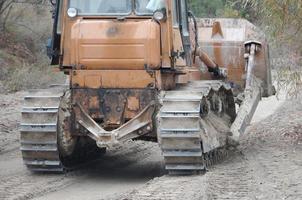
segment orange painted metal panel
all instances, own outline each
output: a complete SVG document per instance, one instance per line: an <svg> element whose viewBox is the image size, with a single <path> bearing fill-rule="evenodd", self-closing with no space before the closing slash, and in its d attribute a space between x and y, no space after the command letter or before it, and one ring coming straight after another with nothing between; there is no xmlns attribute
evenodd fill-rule
<svg viewBox="0 0 302 200"><path fill-rule="evenodd" d="M155 75L148 73L144 70L77 70L73 72L71 78L71 83L73 88L91 88L95 89L100 88L146 88L155 86Z"/></svg>
<svg viewBox="0 0 302 200"><path fill-rule="evenodd" d="M80 19L75 22L71 28L71 47L74 53L71 53L71 65L81 66L83 68L92 70L97 69L126 70L124 69L144 69L147 67L151 69L157 69L161 66L160 43L160 29L159 24L151 20L130 20L120 21L114 20Z"/></svg>

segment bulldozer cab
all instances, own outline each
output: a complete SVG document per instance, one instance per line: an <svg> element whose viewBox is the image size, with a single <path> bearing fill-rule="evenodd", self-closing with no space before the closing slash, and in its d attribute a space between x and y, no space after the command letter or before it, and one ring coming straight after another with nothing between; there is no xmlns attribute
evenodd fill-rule
<svg viewBox="0 0 302 200"><path fill-rule="evenodd" d="M184 0L174 0L170 1L160 0L98 0L94 1L74 0L57 0L54 5L54 17L53 36L48 48L48 56L52 58L51 64L55 65L60 64L62 69L68 69L78 65L90 67L93 63L80 60L75 59L75 53L81 57L87 57L83 51L71 53L69 49L75 49L79 47L72 45L73 40L79 40L85 36L94 37L94 42L102 37L102 43L112 43L111 38L115 36L115 40L123 40L134 41L135 44L144 43L152 54L148 55L144 54L144 67L153 69L162 67L169 68L179 65L183 66L192 64L191 54L192 41L197 44L197 40L190 40L190 35L189 20L187 2ZM111 68L116 68L119 64L107 62L104 65ZM119 53L111 58L122 59ZM100 33L98 37L88 33L89 32ZM118 34L123 32L128 32L129 36L124 37L126 33ZM102 51L98 51L101 52L95 57L101 57ZM137 68L137 66L131 66L130 69ZM101 49L94 47L93 51ZM76 37L75 33L82 33ZM140 41L145 36L145 41ZM145 44L147 43L154 43L151 45ZM86 47L85 52L90 49ZM132 56L136 51L134 49ZM111 46L113 51L115 49Z"/></svg>

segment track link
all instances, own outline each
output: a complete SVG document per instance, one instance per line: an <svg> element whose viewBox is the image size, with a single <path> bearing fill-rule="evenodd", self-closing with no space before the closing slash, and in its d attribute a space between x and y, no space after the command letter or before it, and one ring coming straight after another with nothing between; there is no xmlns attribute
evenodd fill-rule
<svg viewBox="0 0 302 200"><path fill-rule="evenodd" d="M23 158L25 165L32 171L64 172L64 168L61 162L57 142L57 122L60 100L63 95L63 89L52 89L50 90L39 90L30 92L27 96L24 97L24 104L22 110L22 120L20 125L21 139L21 149Z"/></svg>
<svg viewBox="0 0 302 200"><path fill-rule="evenodd" d="M205 132L207 127L203 127L204 122L208 114L212 114L219 123L226 124L224 119L230 119L226 118L222 119L225 114L224 111L227 111L226 101L218 103L213 100L215 95L219 95L223 91L228 91L228 89L221 81L197 81L173 91L167 91L162 99L162 106L159 115L159 139L166 166L165 167L169 172L171 174L185 174L205 171L206 168L217 162L225 157L225 150L223 147L226 143L226 133L225 129L221 135L224 135L223 140L220 138L215 138L216 144L209 150L205 150L202 145ZM230 123L227 123L227 129L229 129Z"/></svg>

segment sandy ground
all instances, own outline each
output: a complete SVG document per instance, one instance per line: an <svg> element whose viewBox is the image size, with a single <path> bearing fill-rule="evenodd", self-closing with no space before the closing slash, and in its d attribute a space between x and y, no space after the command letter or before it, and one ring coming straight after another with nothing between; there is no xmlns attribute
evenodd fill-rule
<svg viewBox="0 0 302 200"><path fill-rule="evenodd" d="M0 199L37 199L41 200L64 199L87 200L115 199L213 199L302 199L302 120L301 116L302 110L302 104L299 100L291 101L278 101L273 97L266 99L259 105L251 126L243 138L240 147L232 150L228 159L210 169L205 175L191 176L169 176L165 174L159 148L156 143L137 141L131 141L110 151L106 155L91 163L82 166L77 169L66 174L32 174L23 166L19 148L19 142L18 123L20 119L20 99L24 93L20 92L15 94L5 95L0 95Z"/></svg>

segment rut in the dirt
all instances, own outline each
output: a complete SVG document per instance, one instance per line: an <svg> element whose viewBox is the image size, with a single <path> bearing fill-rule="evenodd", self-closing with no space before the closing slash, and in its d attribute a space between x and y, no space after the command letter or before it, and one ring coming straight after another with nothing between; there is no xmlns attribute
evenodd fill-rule
<svg viewBox="0 0 302 200"><path fill-rule="evenodd" d="M91 188L92 190L80 195L76 192L74 195L75 199L82 199L90 194L92 199L157 199L169 199L173 200L182 199L261 199L285 199L294 200L302 198L302 150L300 136L302 135L298 128L302 126L302 120L300 116L302 109L302 104L296 101L287 103L272 116L252 126L237 151L230 154L228 160L212 167L205 175L195 176L165 176L155 179L140 187L122 194L119 188L115 191L113 183L112 193L106 196L101 194L107 188ZM160 157L160 150L156 144L137 141L128 143L129 148L117 147L113 153L105 158L104 163L98 161L90 165L64 175L37 175L29 173L24 166L18 149L18 133L14 127L20 117L16 113L20 108L15 100L16 96L5 96L6 102L12 101L12 107L3 108L4 115L0 118L9 121L7 132L1 132L2 138L6 137L9 142L17 147L14 151L8 149L12 148L1 142L1 148L5 150L0 153L0 199L34 199L38 197L49 200L57 194L65 194L70 197L67 191L80 191L76 183L85 179L84 185L92 182L92 177L98 176L97 181L101 182L113 176L110 171L114 170L118 177L131 177L135 176L139 178L148 175L150 179L155 176L160 176L163 172L159 170L163 168ZM92 194L97 189L101 192Z"/></svg>
<svg viewBox="0 0 302 200"><path fill-rule="evenodd" d="M302 134L295 132L292 126L302 125L302 120L296 117L301 112L302 104L300 103L288 102L273 115L264 120L260 123L256 124L249 128L248 133L242 140L241 145L234 151L232 151L227 161L210 168L206 175L177 177L173 176L165 176L151 181L144 186L118 197L113 199L140 199L153 200L168 199L172 200L189 199L203 199L207 200L218 199L239 199L248 200L261 199L265 200L270 199L289 199L291 200L302 199L302 181L300 177L302 176L302 152L301 141L293 141L284 136Z"/></svg>

